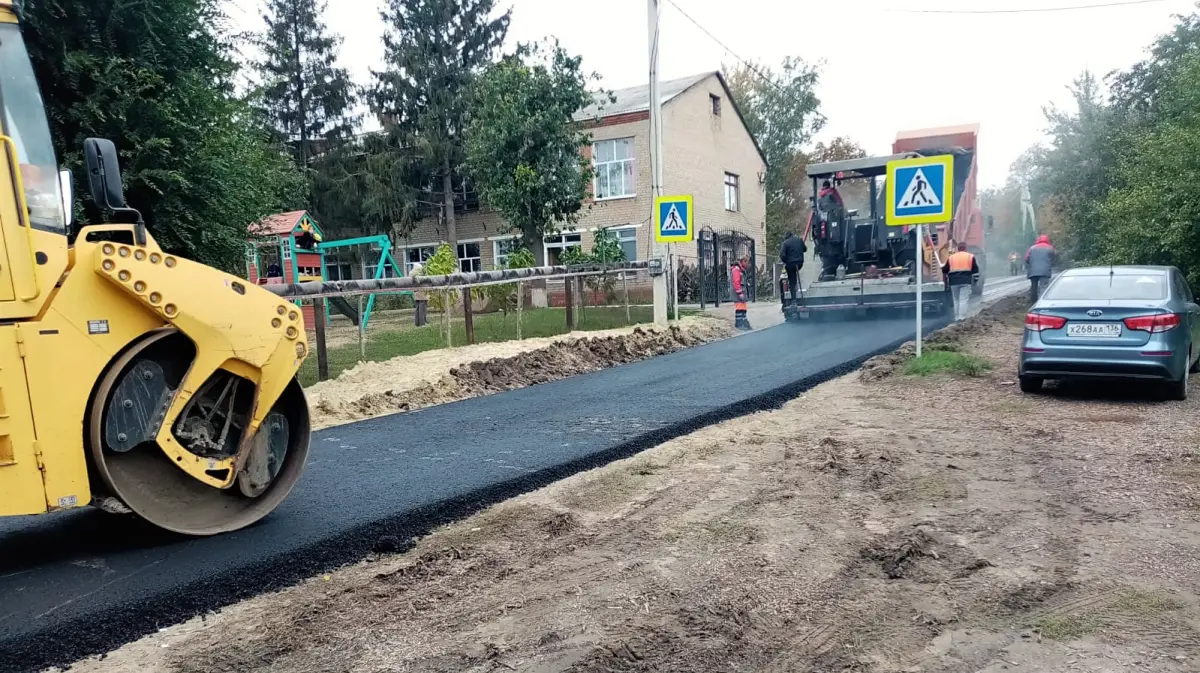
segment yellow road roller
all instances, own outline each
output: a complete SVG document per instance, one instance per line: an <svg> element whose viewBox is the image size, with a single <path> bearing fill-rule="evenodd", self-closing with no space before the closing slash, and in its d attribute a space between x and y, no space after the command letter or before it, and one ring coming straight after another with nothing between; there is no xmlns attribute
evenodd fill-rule
<svg viewBox="0 0 1200 673"><path fill-rule="evenodd" d="M0 0L0 269L0 516L39 514L98 504L108 511L130 512L161 528L187 535L212 535L242 528L266 516L284 500L304 470L311 435L308 409L296 374L308 350L301 314L296 306L239 278L163 251L148 233L140 214L125 203L115 147L109 140L90 139L84 145L90 196L112 213L112 223L82 228L70 245L71 174L58 169L44 108L11 0Z"/></svg>

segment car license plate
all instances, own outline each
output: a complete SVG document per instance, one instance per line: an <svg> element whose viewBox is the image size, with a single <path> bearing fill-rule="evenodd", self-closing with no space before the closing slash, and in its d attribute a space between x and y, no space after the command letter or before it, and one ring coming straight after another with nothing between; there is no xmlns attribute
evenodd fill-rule
<svg viewBox="0 0 1200 673"><path fill-rule="evenodd" d="M1072 337L1113 338L1121 336L1123 326L1119 323L1070 323L1067 327L1067 336Z"/></svg>

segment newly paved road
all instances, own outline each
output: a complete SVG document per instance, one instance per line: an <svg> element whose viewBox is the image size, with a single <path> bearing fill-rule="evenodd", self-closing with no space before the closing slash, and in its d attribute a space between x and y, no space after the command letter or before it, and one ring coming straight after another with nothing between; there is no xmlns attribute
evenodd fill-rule
<svg viewBox="0 0 1200 673"><path fill-rule="evenodd" d="M127 519L89 511L0 522L0 671L22 671L101 652L167 625L362 557L383 534L404 540L498 500L647 447L712 422L781 403L807 387L853 368L865 357L913 336L912 320L785 325L653 359L533 387L334 428L315 433L308 471L290 498L270 518L250 529L213 538L181 539L149 530Z"/></svg>

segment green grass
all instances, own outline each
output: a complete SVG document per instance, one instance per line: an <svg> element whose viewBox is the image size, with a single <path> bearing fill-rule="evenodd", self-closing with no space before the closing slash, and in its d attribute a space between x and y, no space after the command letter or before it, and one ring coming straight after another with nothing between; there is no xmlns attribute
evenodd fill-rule
<svg viewBox="0 0 1200 673"><path fill-rule="evenodd" d="M1095 632L1103 627L1104 623L1098 616L1087 614L1069 614L1065 615L1051 615L1042 617L1035 620L1033 626L1045 639L1060 641L1068 641L1077 639Z"/></svg>
<svg viewBox="0 0 1200 673"><path fill-rule="evenodd" d="M904 374L918 376L928 376L940 373L947 373L973 377L981 376L992 369L992 365L985 360L974 356L957 352L942 350L932 350L924 353L921 358L914 358L906 362L904 366Z"/></svg>
<svg viewBox="0 0 1200 673"><path fill-rule="evenodd" d="M421 327L399 330L377 331L367 327L366 361L383 361L399 356L405 356L446 347L439 315L431 315L429 324ZM624 307L589 307L576 316L577 330L604 330L653 321L653 308L646 306L630 307L631 323L627 321ZM566 333L565 309L559 308L523 310L521 322L521 338L548 337ZM511 313L506 319L500 312L474 316L475 343L507 341L517 338L516 313ZM359 348L356 342L328 350L329 376L334 379L342 372L355 366L359 360ZM306 359L299 372L300 384L307 386L317 382L317 357L314 351ZM454 346L466 345L465 326L460 319L452 326L452 342ZM315 351L316 345L310 334L310 345ZM681 317L693 313L681 309Z"/></svg>

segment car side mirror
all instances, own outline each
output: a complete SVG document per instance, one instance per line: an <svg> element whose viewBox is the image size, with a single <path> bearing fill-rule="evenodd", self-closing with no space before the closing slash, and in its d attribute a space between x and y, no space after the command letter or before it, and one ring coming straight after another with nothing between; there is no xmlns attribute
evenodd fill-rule
<svg viewBox="0 0 1200 673"><path fill-rule="evenodd" d="M88 181L93 200L100 206L109 208L115 211L125 208L126 204L122 186L119 164L115 145L108 139L88 138L84 144L85 156L88 173Z"/></svg>
<svg viewBox="0 0 1200 673"><path fill-rule="evenodd" d="M69 230L73 220L73 177L71 171L64 169L59 172L59 179L60 193L62 199L65 223Z"/></svg>

